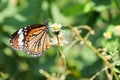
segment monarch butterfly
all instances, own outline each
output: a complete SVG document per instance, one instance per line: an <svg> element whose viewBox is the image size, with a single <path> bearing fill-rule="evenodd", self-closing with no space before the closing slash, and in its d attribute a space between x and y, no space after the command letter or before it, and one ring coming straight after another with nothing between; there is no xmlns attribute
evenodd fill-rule
<svg viewBox="0 0 120 80"><path fill-rule="evenodd" d="M12 35L10 39L10 42L13 49L18 50L23 50L25 51L30 55L34 57L38 57L44 53L44 51L48 49L49 47L50 49L50 39L48 34L49 30L48 26L48 22L44 24L35 24L26 26L18 30L14 33Z"/></svg>

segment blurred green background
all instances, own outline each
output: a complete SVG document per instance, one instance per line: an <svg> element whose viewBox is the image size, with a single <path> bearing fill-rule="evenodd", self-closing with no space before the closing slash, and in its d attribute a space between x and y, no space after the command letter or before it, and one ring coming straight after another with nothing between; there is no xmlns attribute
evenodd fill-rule
<svg viewBox="0 0 120 80"><path fill-rule="evenodd" d="M34 58L29 56L26 52L22 51L16 51L11 48L9 41L10 35L14 33L16 30L21 28L27 25L32 24L39 23L43 23L47 20L54 23L59 23L63 25L63 30L67 33L69 41L71 43L75 40L75 36L73 36L72 32L73 31L66 27L67 26L73 27L75 26L86 25L90 26L94 31L95 29L95 34L89 37L89 39L93 45L93 46L97 48L102 47L106 48L110 51L114 51L115 49L120 48L119 43L120 45L120 36L115 36L114 33L114 27L120 24L120 0L0 0L0 80L46 80L46 77L42 75L39 73L39 69L42 69L46 71L51 74L51 73L56 72L56 48L55 46L51 46L51 48L47 51L46 51L44 55L38 58ZM79 42L78 42L69 49L66 54L67 54L66 60L67 64L67 69L71 71L72 73L66 76L66 80L87 80L103 68L104 63L103 62L92 50L85 45L80 46ZM113 37L109 40L106 40L103 35L104 32L110 32L114 34L110 35ZM106 76L104 72L103 72L94 79L97 80L106 80ZM84 30L83 30L82 34L80 34L84 37L88 31ZM68 44L63 47L63 49L67 49L70 45Z"/></svg>

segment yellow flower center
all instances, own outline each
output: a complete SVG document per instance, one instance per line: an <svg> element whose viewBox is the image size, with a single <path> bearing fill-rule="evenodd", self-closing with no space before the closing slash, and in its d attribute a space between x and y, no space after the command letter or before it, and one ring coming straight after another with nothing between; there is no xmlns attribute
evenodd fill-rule
<svg viewBox="0 0 120 80"><path fill-rule="evenodd" d="M59 28L56 24L54 27L54 30L58 30Z"/></svg>

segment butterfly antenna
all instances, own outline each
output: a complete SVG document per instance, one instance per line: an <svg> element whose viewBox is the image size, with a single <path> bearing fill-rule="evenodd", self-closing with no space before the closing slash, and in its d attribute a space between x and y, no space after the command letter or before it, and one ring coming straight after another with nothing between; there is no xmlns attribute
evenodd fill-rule
<svg viewBox="0 0 120 80"><path fill-rule="evenodd" d="M48 22L50 21L46 20L45 23L46 26L48 26Z"/></svg>

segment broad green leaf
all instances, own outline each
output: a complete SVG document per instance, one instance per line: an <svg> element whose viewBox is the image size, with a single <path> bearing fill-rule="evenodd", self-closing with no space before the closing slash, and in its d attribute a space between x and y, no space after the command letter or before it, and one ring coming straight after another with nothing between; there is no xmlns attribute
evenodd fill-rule
<svg viewBox="0 0 120 80"><path fill-rule="evenodd" d="M80 4L71 4L71 5L66 7L63 11L63 14L66 16L76 16L80 15L84 13L84 6L86 5Z"/></svg>

